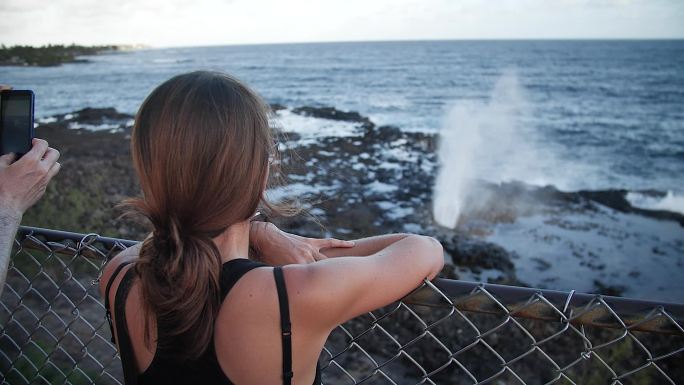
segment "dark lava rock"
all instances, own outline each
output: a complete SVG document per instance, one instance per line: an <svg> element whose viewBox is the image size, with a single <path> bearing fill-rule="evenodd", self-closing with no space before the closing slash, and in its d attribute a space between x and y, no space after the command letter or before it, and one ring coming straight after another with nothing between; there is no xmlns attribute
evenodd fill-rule
<svg viewBox="0 0 684 385"><path fill-rule="evenodd" d="M273 112L277 112L277 111L286 109L286 107L284 105L275 103L271 103L273 104L270 104L270 107Z"/></svg>
<svg viewBox="0 0 684 385"><path fill-rule="evenodd" d="M399 139L403 137L403 133L398 127L394 126L385 125L383 126L375 127L371 126L366 128L364 137L369 139L381 141L393 141Z"/></svg>
<svg viewBox="0 0 684 385"><path fill-rule="evenodd" d="M588 191L584 190L575 193L585 198L624 213L633 213L656 219L667 220L672 220L680 224L684 228L684 215L674 212L662 210L655 210L638 208L633 206L626 198L628 191L623 189L609 189L607 190ZM651 189L643 192L650 195L655 194Z"/></svg>
<svg viewBox="0 0 684 385"><path fill-rule="evenodd" d="M587 191L583 190L578 192L577 194L588 199L622 212L631 212L632 206L626 198L627 190L609 189L611 190L591 191Z"/></svg>
<svg viewBox="0 0 684 385"><path fill-rule="evenodd" d="M511 254L502 247L492 243L472 238L459 234L455 234L450 237L446 236L440 239L444 249L452 258L455 265L460 266L474 267L486 269L494 269L499 270L505 273L514 273L514 265L511 259Z"/></svg>
<svg viewBox="0 0 684 385"><path fill-rule="evenodd" d="M125 121L133 118L133 115L121 113L113 108L89 108L89 107L75 112L78 117L78 122L85 124L100 124L109 121Z"/></svg>
<svg viewBox="0 0 684 385"><path fill-rule="evenodd" d="M363 123L365 127L374 125L369 118L362 115L354 111L342 111L332 107L319 107L303 106L292 109L293 113L299 114L301 115L334 120Z"/></svg>
<svg viewBox="0 0 684 385"><path fill-rule="evenodd" d="M275 130L275 134L276 138L279 143L282 143L290 141L296 141L300 140L301 136L301 135L295 132L284 132L279 130Z"/></svg>
<svg viewBox="0 0 684 385"><path fill-rule="evenodd" d="M607 285L598 280L594 280L594 285L596 288L596 290L599 294L611 296L622 296L626 289L626 287L618 285Z"/></svg>
<svg viewBox="0 0 684 385"><path fill-rule="evenodd" d="M517 181L498 183L493 183L481 180L471 185L464 205L466 209L462 214L461 221L483 220L489 223L513 223L517 217L535 214L550 209L561 208L573 211L596 211L596 203L620 212L636 214L656 219L675 221L684 227L684 215L672 211L644 209L632 206L626 198L628 191L615 189L603 190L586 190L566 192L559 190L553 186L538 187ZM648 190L641 193L657 196L665 196L662 192Z"/></svg>
<svg viewBox="0 0 684 385"><path fill-rule="evenodd" d="M456 269L454 265L452 264L445 263L443 267L441 272L439 273L439 277L447 279L455 279L455 280L459 279L458 272L457 274Z"/></svg>

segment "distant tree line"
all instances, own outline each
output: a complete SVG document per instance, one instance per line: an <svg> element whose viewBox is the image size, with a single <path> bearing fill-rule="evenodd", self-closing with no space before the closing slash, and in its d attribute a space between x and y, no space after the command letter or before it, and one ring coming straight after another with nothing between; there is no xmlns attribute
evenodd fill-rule
<svg viewBox="0 0 684 385"><path fill-rule="evenodd" d="M8 47L3 44L0 47L0 66L56 66L64 63L85 62L87 61L76 57L87 55L94 55L99 53L119 50L119 46L113 45L94 46L68 45L56 45L50 44L39 47L17 45Z"/></svg>

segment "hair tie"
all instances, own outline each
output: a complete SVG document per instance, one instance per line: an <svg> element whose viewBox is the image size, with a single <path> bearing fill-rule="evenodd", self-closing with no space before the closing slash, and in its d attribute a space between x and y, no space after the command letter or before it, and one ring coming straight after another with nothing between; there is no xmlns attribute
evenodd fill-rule
<svg viewBox="0 0 684 385"><path fill-rule="evenodd" d="M154 247L158 252L162 254L166 254L170 250L171 246L171 239L167 231L161 231L157 229L154 230L152 238Z"/></svg>

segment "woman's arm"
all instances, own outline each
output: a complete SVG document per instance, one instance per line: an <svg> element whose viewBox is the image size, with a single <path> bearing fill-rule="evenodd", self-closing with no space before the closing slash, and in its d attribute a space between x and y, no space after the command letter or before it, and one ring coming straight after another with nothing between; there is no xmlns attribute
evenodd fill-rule
<svg viewBox="0 0 684 385"><path fill-rule="evenodd" d="M328 258L347 256L369 256L410 235L404 233L375 236L349 241L340 240L332 238L322 239L310 238L288 233L277 228L273 223L254 221L250 223L250 245L256 253L256 258L263 262L273 265L283 265L291 263L309 263Z"/></svg>
<svg viewBox="0 0 684 385"><path fill-rule="evenodd" d="M391 238L381 237L382 241L370 239L367 244L369 248L373 243L388 242L387 246L364 258L350 257L329 258L312 264L287 266L283 269L293 309L303 315L303 322L310 328L329 331L337 325L357 316L389 304L402 298L420 285L424 279L433 280L442 269L444 262L442 245L434 238L416 235L404 235L400 240L390 243Z"/></svg>
<svg viewBox="0 0 684 385"><path fill-rule="evenodd" d="M347 256L369 256L409 236L409 234L400 233L396 234L392 234L376 236L354 240L354 247L330 247L321 249L321 252L328 258Z"/></svg>
<svg viewBox="0 0 684 385"><path fill-rule="evenodd" d="M346 248L354 246L354 242L335 239L331 238L325 239L319 239L303 237L293 234L287 233L279 229L273 223L254 221L250 223L250 247L255 253L255 259L272 266L292 264L310 263L327 258L320 250L327 248L329 249Z"/></svg>

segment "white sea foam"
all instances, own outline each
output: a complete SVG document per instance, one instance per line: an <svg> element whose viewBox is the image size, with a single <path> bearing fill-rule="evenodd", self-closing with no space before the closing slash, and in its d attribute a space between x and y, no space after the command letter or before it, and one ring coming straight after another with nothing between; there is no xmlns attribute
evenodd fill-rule
<svg viewBox="0 0 684 385"><path fill-rule="evenodd" d="M376 180L366 185L366 190L371 190L377 193L381 194L385 194L393 192L397 190L398 188L397 186L385 183L380 182Z"/></svg>
<svg viewBox="0 0 684 385"><path fill-rule="evenodd" d="M279 202L285 199L300 197L307 195L316 195L328 193L339 188L339 184L336 182L331 185L316 185L309 183L296 182L298 183L292 183L284 186L280 186L266 190L266 195L270 202Z"/></svg>
<svg viewBox="0 0 684 385"><path fill-rule="evenodd" d="M380 163L378 167L381 168L398 170L402 169L401 165L400 165L397 163L385 161L384 161Z"/></svg>
<svg viewBox="0 0 684 385"><path fill-rule="evenodd" d="M42 124L53 123L57 121L57 118L55 117L45 117L37 119L38 122Z"/></svg>
<svg viewBox="0 0 684 385"><path fill-rule="evenodd" d="M87 124L76 122L71 122L67 125L69 129L86 129L92 131L111 130L109 131L116 132L120 128L120 124L113 124L107 123L97 124Z"/></svg>
<svg viewBox="0 0 684 385"><path fill-rule="evenodd" d="M397 220L405 217L414 213L414 207L403 207L394 202L385 201L381 201L376 204L385 212L385 214L388 218L392 220Z"/></svg>
<svg viewBox="0 0 684 385"><path fill-rule="evenodd" d="M684 214L684 196L676 194L672 191L668 191L664 197L657 197L636 192L630 192L625 196L632 206L645 209L658 210L664 210Z"/></svg>
<svg viewBox="0 0 684 385"><path fill-rule="evenodd" d="M357 123L318 118L299 115L294 113L288 109L284 109L277 112L271 123L275 125L285 132L294 132L302 136L302 141L306 142L320 138L332 136L339 137L346 137L358 135L360 131L360 125Z"/></svg>

